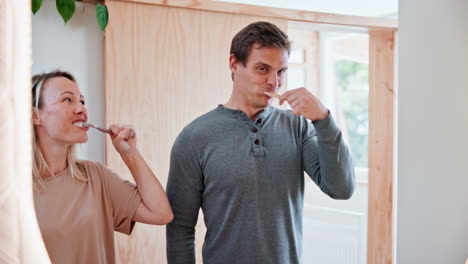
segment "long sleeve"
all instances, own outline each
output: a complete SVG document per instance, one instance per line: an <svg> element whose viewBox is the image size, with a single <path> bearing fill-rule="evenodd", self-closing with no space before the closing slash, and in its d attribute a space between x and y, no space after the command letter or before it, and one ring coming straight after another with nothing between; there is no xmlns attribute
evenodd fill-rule
<svg viewBox="0 0 468 264"><path fill-rule="evenodd" d="M166 190L174 215L174 220L166 227L167 255L168 263L195 263L194 241L195 235L195 226L197 222L199 210L201 205L201 197L203 190L203 184L201 166L193 147L193 144L183 131L176 140L172 149L171 156L169 176Z"/></svg>
<svg viewBox="0 0 468 264"><path fill-rule="evenodd" d="M354 184L355 178L354 171L354 167L351 155L347 147L342 138L341 132L335 123L330 113L326 119L314 122L313 126L307 121L304 131L303 144L303 162L305 170L322 191L334 199L349 199L354 191Z"/></svg>

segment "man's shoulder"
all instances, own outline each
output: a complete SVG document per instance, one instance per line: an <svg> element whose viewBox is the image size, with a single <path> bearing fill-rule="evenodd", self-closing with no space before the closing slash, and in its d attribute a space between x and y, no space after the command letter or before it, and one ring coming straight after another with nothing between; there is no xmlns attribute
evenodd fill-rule
<svg viewBox="0 0 468 264"><path fill-rule="evenodd" d="M186 138L195 139L208 134L212 131L214 127L218 126L220 122L223 117L214 109L196 118L183 128L178 137L181 138Z"/></svg>
<svg viewBox="0 0 468 264"><path fill-rule="evenodd" d="M191 121L188 125L184 127L184 130L187 130L193 132L200 130L210 129L208 128L218 123L220 118L220 114L214 109L198 117Z"/></svg>

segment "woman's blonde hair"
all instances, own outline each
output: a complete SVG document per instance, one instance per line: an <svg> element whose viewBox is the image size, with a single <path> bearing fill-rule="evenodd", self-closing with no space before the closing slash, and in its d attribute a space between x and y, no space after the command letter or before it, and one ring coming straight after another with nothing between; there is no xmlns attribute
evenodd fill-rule
<svg viewBox="0 0 468 264"><path fill-rule="evenodd" d="M64 71L57 70L47 73L39 74L32 76L32 98L33 100L32 105L34 110L39 110L43 105L43 101L41 97L41 92L43 84L46 80L56 77L64 77L76 83L76 80L71 73ZM38 145L37 140L36 129L33 124L33 136L32 140L34 157L33 162L33 170L32 172L35 191L37 187L43 183L41 175L49 172L53 174L44 157L42 151ZM87 178L85 176L79 169L77 165L76 154L76 145L72 144L68 149L66 155L67 169L70 175L75 179L82 182L87 182Z"/></svg>

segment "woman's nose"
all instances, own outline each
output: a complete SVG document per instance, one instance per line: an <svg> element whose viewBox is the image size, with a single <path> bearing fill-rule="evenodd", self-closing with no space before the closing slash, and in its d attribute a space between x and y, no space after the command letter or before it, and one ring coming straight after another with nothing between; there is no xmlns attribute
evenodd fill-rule
<svg viewBox="0 0 468 264"><path fill-rule="evenodd" d="M86 114L87 111L84 105L80 102L81 103L78 103L75 109L75 112L78 114Z"/></svg>

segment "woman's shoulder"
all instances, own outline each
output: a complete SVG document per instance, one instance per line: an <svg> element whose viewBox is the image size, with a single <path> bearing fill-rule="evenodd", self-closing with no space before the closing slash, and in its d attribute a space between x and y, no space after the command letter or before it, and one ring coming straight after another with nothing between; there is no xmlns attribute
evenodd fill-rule
<svg viewBox="0 0 468 264"><path fill-rule="evenodd" d="M77 167L81 170L100 170L105 166L99 162L87 160L77 160L76 163Z"/></svg>
<svg viewBox="0 0 468 264"><path fill-rule="evenodd" d="M88 179L95 180L108 181L110 177L111 178L118 177L115 172L114 172L108 168L108 167L101 163L96 161L84 160L78 160L77 163L78 168L82 171L87 175Z"/></svg>
<svg viewBox="0 0 468 264"><path fill-rule="evenodd" d="M106 166L101 163L96 161L84 160L79 160L75 162L77 166L80 171L85 174L88 179L92 181L95 180L104 178L110 173L112 173Z"/></svg>

